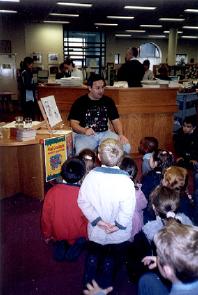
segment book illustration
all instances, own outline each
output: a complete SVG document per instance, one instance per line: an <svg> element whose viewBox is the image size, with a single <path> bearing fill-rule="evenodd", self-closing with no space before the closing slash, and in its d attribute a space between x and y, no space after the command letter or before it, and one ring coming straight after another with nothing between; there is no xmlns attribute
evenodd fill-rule
<svg viewBox="0 0 198 295"><path fill-rule="evenodd" d="M40 99L42 106L43 110L45 114L41 113L44 115L44 119L46 119L47 118L49 125L52 128L56 125L62 122L62 119L57 106L56 104L55 97L53 96L48 96ZM46 114L46 118L45 116Z"/></svg>

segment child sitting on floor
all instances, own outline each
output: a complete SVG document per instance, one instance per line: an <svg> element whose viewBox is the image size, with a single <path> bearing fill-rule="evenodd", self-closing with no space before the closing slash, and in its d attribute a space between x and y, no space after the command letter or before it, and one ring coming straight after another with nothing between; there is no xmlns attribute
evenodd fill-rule
<svg viewBox="0 0 198 295"><path fill-rule="evenodd" d="M85 173L85 163L77 157L74 157L67 160L62 166L61 174L63 179L63 183L54 185L47 193L44 200L41 219L41 226L43 235L46 242L52 241L54 259L58 261L68 260L72 261L77 259L84 247L87 237L87 221L82 212L78 206L77 201L78 194L80 187L78 183L81 180Z"/></svg>
<svg viewBox="0 0 198 295"><path fill-rule="evenodd" d="M120 168L128 173L131 179L134 183L135 185L135 190L136 204L134 213L132 221L132 229L130 241L133 241L135 235L140 231L141 231L143 224L143 210L147 205L147 201L141 189L141 184L135 182L136 177L138 172L138 169L135 161L129 156L124 156L119 166Z"/></svg>
<svg viewBox="0 0 198 295"><path fill-rule="evenodd" d="M154 137L145 137L141 139L140 144L138 148L139 152L143 155L142 162L142 175L144 175L148 173L152 168L150 165L150 159L153 154L158 148L158 140Z"/></svg>
<svg viewBox="0 0 198 295"><path fill-rule="evenodd" d="M117 166L123 154L123 149L121 144L115 139L107 139L102 141L99 147L99 159L102 165L91 170L85 178L80 189L78 200L78 204L81 209L88 220L88 255L85 263L84 280L84 286L95 278L103 288L112 284L116 273L120 268L124 258L131 234L132 226L132 219L135 207L135 191L134 186L129 177L128 173L122 170Z"/></svg>
<svg viewBox="0 0 198 295"><path fill-rule="evenodd" d="M161 276L154 272L150 272L141 277L139 284L138 294L141 295L183 295L198 295L198 229L192 226L184 225L171 218L165 227L162 229L155 235L154 240L157 252L157 256L148 256L143 259L143 263L152 270L158 266ZM171 290L168 286L168 281L172 283ZM161 281L163 276L163 282Z"/></svg>

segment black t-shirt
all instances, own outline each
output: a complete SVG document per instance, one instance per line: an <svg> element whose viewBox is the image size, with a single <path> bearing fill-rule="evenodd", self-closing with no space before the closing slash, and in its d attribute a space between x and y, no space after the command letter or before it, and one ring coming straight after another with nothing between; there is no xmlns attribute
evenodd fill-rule
<svg viewBox="0 0 198 295"><path fill-rule="evenodd" d="M76 120L80 122L80 126L85 127L92 128L96 132L102 132L108 130L108 119L111 121L119 118L119 115L116 107L114 102L110 97L104 96L101 99L97 100L93 100L89 98L88 94L87 94L83 96L82 96L75 101L72 106L68 117L68 120Z"/></svg>

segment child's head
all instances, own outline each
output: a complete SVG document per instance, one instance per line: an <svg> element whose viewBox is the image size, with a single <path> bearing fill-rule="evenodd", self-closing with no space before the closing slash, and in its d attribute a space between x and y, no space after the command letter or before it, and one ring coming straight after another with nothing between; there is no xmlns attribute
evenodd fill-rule
<svg viewBox="0 0 198 295"><path fill-rule="evenodd" d="M172 282L174 282L175 278L179 280L184 283L189 283L198 280L198 229L195 227L179 223L175 220L170 220L164 228L162 229L155 235L154 240L157 250L158 262L158 266L161 274Z"/></svg>
<svg viewBox="0 0 198 295"><path fill-rule="evenodd" d="M98 149L99 154L98 155L99 159L101 162L101 164L111 167L116 166L119 162L121 158L123 155L123 148L121 143L117 140L109 138L103 140L99 146Z"/></svg>
<svg viewBox="0 0 198 295"><path fill-rule="evenodd" d="M138 170L136 162L129 156L125 156L121 159L120 166L119 164L120 169L124 170L124 171L128 172L129 175L132 180L135 180L136 176L137 176Z"/></svg>
<svg viewBox="0 0 198 295"><path fill-rule="evenodd" d="M179 206L180 198L179 194L173 189L160 185L154 189L150 195L150 201L154 211L155 211L155 214L163 219L167 219L169 217L174 217L174 214L177 210ZM173 214L168 214L171 212Z"/></svg>
<svg viewBox="0 0 198 295"><path fill-rule="evenodd" d="M150 164L151 168L161 172L165 169L173 165L174 163L174 158L173 153L166 150L159 149L154 152L152 157L150 159Z"/></svg>
<svg viewBox="0 0 198 295"><path fill-rule="evenodd" d="M181 167L175 166L171 166L165 170L163 177L162 182L163 185L176 190L179 191L180 191L186 187L187 183L187 175L188 177L187 171L186 169Z"/></svg>
<svg viewBox="0 0 198 295"><path fill-rule="evenodd" d="M184 120L182 125L183 131L185 134L189 134L193 133L193 132L196 127L196 118L192 116L190 117L186 117Z"/></svg>
<svg viewBox="0 0 198 295"><path fill-rule="evenodd" d="M84 160L86 167L86 173L87 173L95 167L96 163L96 156L94 151L90 149L83 149L79 154L79 158L83 160Z"/></svg>
<svg viewBox="0 0 198 295"><path fill-rule="evenodd" d="M84 175L86 171L85 162L77 157L72 157L64 162L62 166L61 173L62 178L68 183L74 184L72 183L77 183L81 180Z"/></svg>
<svg viewBox="0 0 198 295"><path fill-rule="evenodd" d="M140 144L138 148L139 152L144 155L144 154L149 153L151 153L158 149L158 140L154 137L145 137L141 139Z"/></svg>

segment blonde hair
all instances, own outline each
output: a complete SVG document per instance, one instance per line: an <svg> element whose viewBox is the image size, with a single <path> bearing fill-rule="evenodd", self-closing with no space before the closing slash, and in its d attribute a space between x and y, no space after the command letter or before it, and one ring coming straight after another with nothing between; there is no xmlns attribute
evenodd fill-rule
<svg viewBox="0 0 198 295"><path fill-rule="evenodd" d="M182 224L173 219L171 219L164 228L159 231L154 237L154 241L156 245L157 249L157 255L159 259L159 264L163 266L164 265L169 265L174 271L176 276L180 281L184 282L191 282L198 279L198 228L191 226Z"/></svg>
<svg viewBox="0 0 198 295"><path fill-rule="evenodd" d="M123 148L120 142L117 140L109 138L103 140L99 146L98 150L101 163L102 164L103 164L110 167L115 166L119 163L120 160L123 155Z"/></svg>
<svg viewBox="0 0 198 295"><path fill-rule="evenodd" d="M184 188L186 186L187 182L187 176L188 174L186 169L181 167L175 166L171 166L165 170L162 182L163 184L164 185L173 189L180 190Z"/></svg>

